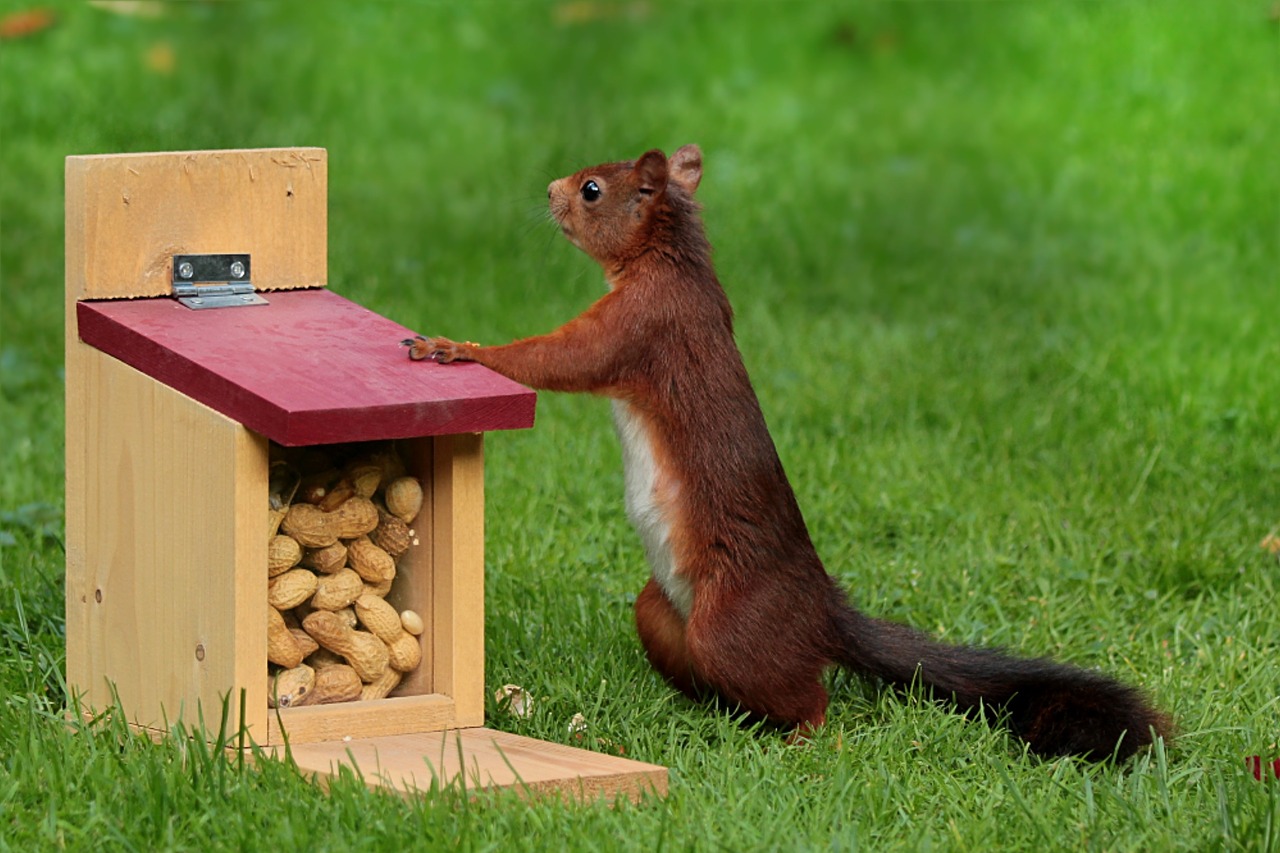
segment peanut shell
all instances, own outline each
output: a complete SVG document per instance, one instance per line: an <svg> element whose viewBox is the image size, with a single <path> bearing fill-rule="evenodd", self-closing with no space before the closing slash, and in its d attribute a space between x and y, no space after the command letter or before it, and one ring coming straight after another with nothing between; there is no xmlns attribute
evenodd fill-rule
<svg viewBox="0 0 1280 853"><path fill-rule="evenodd" d="M398 558L408 549L412 542L412 537L409 526L398 517L383 509L379 509L379 524L369 535L370 540L389 554L392 558Z"/></svg>
<svg viewBox="0 0 1280 853"><path fill-rule="evenodd" d="M302 545L308 548L324 548L337 542L339 527L336 513L326 513L310 503L298 503L291 506L281 524L281 530L295 539Z"/></svg>
<svg viewBox="0 0 1280 853"><path fill-rule="evenodd" d="M267 606L267 658L269 662L290 669L299 665L305 656L302 648L285 623L277 608Z"/></svg>
<svg viewBox="0 0 1280 853"><path fill-rule="evenodd" d="M291 707L303 702L314 686L316 672L304 663L295 667L282 671L273 678L268 697L268 703L270 708L282 708Z"/></svg>
<svg viewBox="0 0 1280 853"><path fill-rule="evenodd" d="M268 581L268 602L278 610L285 610L297 606L307 600L316 592L317 578L310 570L296 567L285 572Z"/></svg>
<svg viewBox="0 0 1280 853"><path fill-rule="evenodd" d="M351 542L348 546L348 564L367 582L375 584L391 581L395 576L395 561L387 552L375 545L367 538L362 537Z"/></svg>
<svg viewBox="0 0 1280 853"><path fill-rule="evenodd" d="M347 607L363 594L363 580L355 571L345 568L333 574L325 575L319 578L315 593L311 600L312 607L319 610L337 611Z"/></svg>
<svg viewBox="0 0 1280 853"><path fill-rule="evenodd" d="M397 640L404 632L399 616L394 608L382 598L371 594L366 593L359 596L354 603L355 612L361 623L372 633L380 639L389 644Z"/></svg>
<svg viewBox="0 0 1280 853"><path fill-rule="evenodd" d="M298 565L303 556L302 548L296 540L286 535L274 535L268 545L268 576L273 577Z"/></svg>
<svg viewBox="0 0 1280 853"><path fill-rule="evenodd" d="M305 658L304 663L310 666L318 672L327 667L341 665L347 665L345 658L317 645L317 650L314 651ZM314 638L311 644L315 644Z"/></svg>
<svg viewBox="0 0 1280 853"><path fill-rule="evenodd" d="M410 672L417 668L423 658L419 639L402 630L397 639L387 645L388 651L388 660L390 668L402 672Z"/></svg>
<svg viewBox="0 0 1280 853"><path fill-rule="evenodd" d="M385 598L389 593L393 584L393 580L388 580L375 584L365 581L365 592L373 596Z"/></svg>
<svg viewBox="0 0 1280 853"><path fill-rule="evenodd" d="M364 685L361 696L362 701L366 701L384 698L399 684L403 677L402 673L390 668L377 679Z"/></svg>
<svg viewBox="0 0 1280 853"><path fill-rule="evenodd" d="M333 665L316 670L314 686L309 695L303 700L303 704L310 705L328 704L358 700L362 697L363 683L354 669L348 665Z"/></svg>
<svg viewBox="0 0 1280 853"><path fill-rule="evenodd" d="M346 546L340 542L336 542L326 547L308 550L301 560L301 565L309 567L326 574L332 574L346 566L347 552Z"/></svg>
<svg viewBox="0 0 1280 853"><path fill-rule="evenodd" d="M376 492L382 481L382 471L380 467L371 463L353 465L349 470L347 476L351 482L357 495L366 498L371 498Z"/></svg>
<svg viewBox="0 0 1280 853"><path fill-rule="evenodd" d="M328 496L340 477L340 473L337 469L331 467L303 476L294 500L317 505Z"/></svg>
<svg viewBox="0 0 1280 853"><path fill-rule="evenodd" d="M352 630L342 623L340 617L327 611L315 611L304 618L303 627L321 646L345 658L365 682L374 681L385 672L389 664L389 652L386 644L370 633Z"/></svg>
<svg viewBox="0 0 1280 853"><path fill-rule="evenodd" d="M336 484L317 504L324 512L333 512L350 498L356 495L354 484L348 479L344 478Z"/></svg>
<svg viewBox="0 0 1280 853"><path fill-rule="evenodd" d="M424 499L422 486L419 480L413 477L400 477L387 484L384 496L384 501L389 512L403 521L407 524L412 522L416 517L421 509Z"/></svg>
<svg viewBox="0 0 1280 853"><path fill-rule="evenodd" d="M353 539L365 536L375 529L378 523L378 514L376 508L370 499L356 496L345 501L333 512L328 514L334 521L337 537L343 539Z"/></svg>
<svg viewBox="0 0 1280 853"><path fill-rule="evenodd" d="M319 649L318 644L300 627L287 628L297 642L301 650L304 661L311 655Z"/></svg>

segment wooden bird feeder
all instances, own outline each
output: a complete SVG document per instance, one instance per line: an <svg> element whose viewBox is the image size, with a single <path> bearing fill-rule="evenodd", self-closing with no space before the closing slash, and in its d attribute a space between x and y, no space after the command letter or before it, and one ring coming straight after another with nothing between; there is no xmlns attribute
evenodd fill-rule
<svg viewBox="0 0 1280 853"><path fill-rule="evenodd" d="M408 792L451 783L461 774L466 787L513 786L583 797L666 793L665 768L486 729L484 669L483 432L533 426L534 392L478 365L412 364L398 343L411 331L327 290L327 153L319 148L71 156L66 163L66 680L87 711L121 706L133 726L162 735L176 722L195 728L219 720L228 702L254 743L283 755L285 744L299 768L323 781L353 763L369 783ZM343 445L353 442L392 442L426 494L412 547L402 556L388 602L423 616L422 663L385 699L270 709L266 622L270 449Z"/></svg>

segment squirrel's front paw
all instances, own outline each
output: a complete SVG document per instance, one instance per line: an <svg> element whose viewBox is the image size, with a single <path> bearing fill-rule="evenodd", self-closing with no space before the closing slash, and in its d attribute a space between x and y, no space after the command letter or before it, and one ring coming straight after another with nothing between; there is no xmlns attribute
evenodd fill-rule
<svg viewBox="0 0 1280 853"><path fill-rule="evenodd" d="M427 338L419 335L412 339L403 340L401 344L409 348L409 357L413 360L430 360L438 363L445 364L455 361L470 360L467 353L469 348L475 344L460 344L446 338Z"/></svg>

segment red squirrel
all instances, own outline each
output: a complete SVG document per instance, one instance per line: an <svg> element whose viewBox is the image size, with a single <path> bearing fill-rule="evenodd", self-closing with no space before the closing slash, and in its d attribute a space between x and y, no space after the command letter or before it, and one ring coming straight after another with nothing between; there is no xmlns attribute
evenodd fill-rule
<svg viewBox="0 0 1280 853"><path fill-rule="evenodd" d="M905 689L918 681L931 695L950 700L961 710L1001 720L1037 754L1125 758L1169 732L1169 720L1137 691L1101 673L1043 659L1021 659L997 650L943 644L908 626L870 617L852 607L817 555L736 344L730 304L716 274L694 194L703 174L700 148L687 144L669 157L654 149L635 160L599 165L555 181L548 188L550 213L570 242L601 264L610 290L579 316L550 333L495 347L424 337L403 341L415 360L478 362L520 383L546 390L593 393L610 398L624 463L627 514L643 541L652 576L635 601L635 624L650 663L675 687L692 698L713 690L725 700L802 737L824 723L828 700L823 673L834 664Z"/></svg>

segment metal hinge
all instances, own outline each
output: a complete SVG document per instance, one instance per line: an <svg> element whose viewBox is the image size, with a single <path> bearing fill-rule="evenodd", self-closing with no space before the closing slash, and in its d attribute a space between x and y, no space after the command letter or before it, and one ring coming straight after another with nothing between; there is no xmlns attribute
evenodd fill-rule
<svg viewBox="0 0 1280 853"><path fill-rule="evenodd" d="M250 254L208 254L204 255L173 255L173 293L181 303L192 309L219 308L269 304L266 300L256 293L250 281Z"/></svg>

